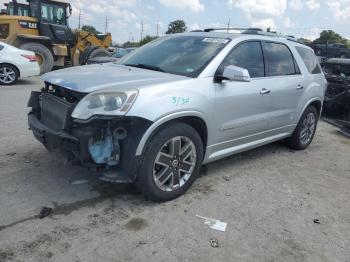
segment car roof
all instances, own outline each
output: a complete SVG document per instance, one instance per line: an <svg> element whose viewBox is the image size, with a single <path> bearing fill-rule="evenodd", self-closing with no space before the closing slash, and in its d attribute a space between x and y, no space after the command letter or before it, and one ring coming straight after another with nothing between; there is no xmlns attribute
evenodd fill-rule
<svg viewBox="0 0 350 262"><path fill-rule="evenodd" d="M202 31L195 31L193 32L184 33L178 34L174 34L174 36L184 35L191 36L196 36L212 38L219 38L230 39L232 40L240 38L244 38L248 39L249 38L253 39L252 38L264 41L280 42L283 43L294 44L292 45L303 47L308 49L313 50L313 49L304 44L299 42L294 38L289 36L285 36L280 34L264 32L258 33L254 33L254 31L251 32L253 33L249 33L229 32L230 33L224 32L212 31L208 32ZM222 30L220 31L224 31L226 30Z"/></svg>

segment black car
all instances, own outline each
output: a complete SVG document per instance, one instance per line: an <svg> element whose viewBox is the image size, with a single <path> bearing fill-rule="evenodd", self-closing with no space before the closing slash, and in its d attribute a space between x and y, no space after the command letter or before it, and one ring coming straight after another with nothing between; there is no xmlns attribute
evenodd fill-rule
<svg viewBox="0 0 350 262"><path fill-rule="evenodd" d="M314 50L317 56L320 56L328 58L350 58L350 49L348 49L346 45L337 43L329 43L325 44L314 44L312 47Z"/></svg>
<svg viewBox="0 0 350 262"><path fill-rule="evenodd" d="M98 64L111 62L115 62L127 54L135 50L137 48L118 48L116 52L110 56L98 57L89 59L87 62L87 64Z"/></svg>

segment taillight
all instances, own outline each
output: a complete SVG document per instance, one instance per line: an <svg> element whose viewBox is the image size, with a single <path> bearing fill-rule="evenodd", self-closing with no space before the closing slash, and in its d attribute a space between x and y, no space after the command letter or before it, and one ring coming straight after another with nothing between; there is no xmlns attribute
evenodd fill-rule
<svg viewBox="0 0 350 262"><path fill-rule="evenodd" d="M26 55L22 54L21 56L27 59L31 62L36 62L37 60L36 56L34 55Z"/></svg>

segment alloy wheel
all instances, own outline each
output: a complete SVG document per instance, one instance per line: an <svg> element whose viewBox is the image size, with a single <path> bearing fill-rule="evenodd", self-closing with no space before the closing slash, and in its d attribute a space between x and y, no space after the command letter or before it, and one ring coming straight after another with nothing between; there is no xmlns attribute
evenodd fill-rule
<svg viewBox="0 0 350 262"><path fill-rule="evenodd" d="M308 113L303 121L303 122L300 135L301 142L303 145L307 145L311 140L314 134L316 126L316 119L314 114L312 113Z"/></svg>
<svg viewBox="0 0 350 262"><path fill-rule="evenodd" d="M192 174L196 164L197 157L196 152L196 148L192 140L187 137L182 136L178 136L173 138L169 140L162 146L155 159L153 170L153 178L155 183L157 187L163 191L171 192L180 188L189 180Z"/></svg>
<svg viewBox="0 0 350 262"><path fill-rule="evenodd" d="M13 69L9 67L4 66L0 68L0 82L5 84L9 84L13 83L16 79L16 73Z"/></svg>

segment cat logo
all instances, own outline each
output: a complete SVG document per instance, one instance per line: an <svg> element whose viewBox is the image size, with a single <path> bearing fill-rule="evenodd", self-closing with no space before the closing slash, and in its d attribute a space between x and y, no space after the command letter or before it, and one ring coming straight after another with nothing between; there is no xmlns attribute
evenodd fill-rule
<svg viewBox="0 0 350 262"><path fill-rule="evenodd" d="M37 23L24 21L19 21L19 25L23 28L28 29L36 29L38 28Z"/></svg>

